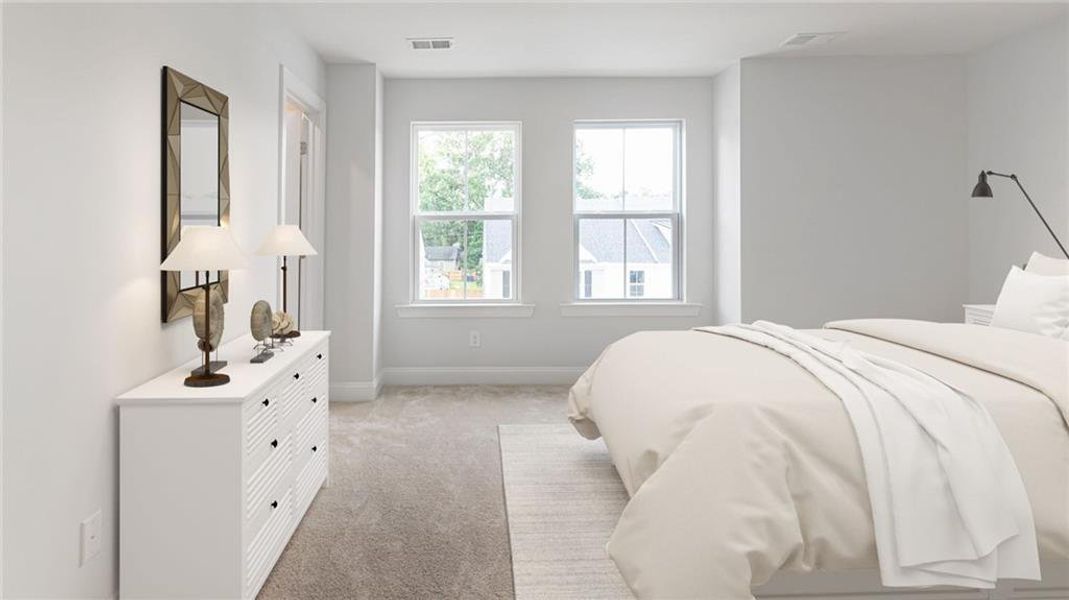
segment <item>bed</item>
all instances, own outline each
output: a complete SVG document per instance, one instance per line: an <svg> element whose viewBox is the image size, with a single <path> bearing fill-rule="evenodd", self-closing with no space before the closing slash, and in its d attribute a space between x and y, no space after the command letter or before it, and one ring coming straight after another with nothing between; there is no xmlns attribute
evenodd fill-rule
<svg viewBox="0 0 1069 600"><path fill-rule="evenodd" d="M707 331L638 332L611 345L573 387L569 400L570 420L585 438L603 438L630 497L606 549L638 598L751 598L755 588L760 597L862 597L907 598L907 590L881 590L871 575L878 565L872 513L856 434L839 397L795 363L763 347ZM1019 471L1034 518L1037 545L1045 573L1043 583L1000 583L997 591L917 592L928 598L1069 598L1065 567L1069 562L1069 343L1029 333L975 325L880 319L833 322L812 333L921 370L980 403L990 413Z"/></svg>

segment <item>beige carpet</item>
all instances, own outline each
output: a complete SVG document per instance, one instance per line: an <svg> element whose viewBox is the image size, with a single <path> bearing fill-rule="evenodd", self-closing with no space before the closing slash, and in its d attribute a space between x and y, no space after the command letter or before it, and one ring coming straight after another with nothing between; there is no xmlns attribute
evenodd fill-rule
<svg viewBox="0 0 1069 600"><path fill-rule="evenodd" d="M516 600L621 600L633 598L604 547L627 501L627 495L602 442L585 440L568 424L554 425L503 425L499 428L503 474Z"/></svg>
<svg viewBox="0 0 1069 600"><path fill-rule="evenodd" d="M484 599L513 597L512 576L502 485L497 425L508 423L565 423L567 387L460 386L387 389L381 398L373 403L331 404L331 487L321 490L261 592L260 599L312 600L323 599Z"/></svg>

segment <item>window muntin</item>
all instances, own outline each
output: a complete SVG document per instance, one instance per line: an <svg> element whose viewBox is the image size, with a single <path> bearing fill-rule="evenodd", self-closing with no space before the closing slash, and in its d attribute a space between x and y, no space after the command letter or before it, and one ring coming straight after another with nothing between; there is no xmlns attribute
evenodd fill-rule
<svg viewBox="0 0 1069 600"><path fill-rule="evenodd" d="M575 293L578 300L681 300L682 142L682 123L677 121L577 122L575 126L573 172L573 200L575 227ZM641 282L631 281L632 273L640 273Z"/></svg>
<svg viewBox="0 0 1069 600"><path fill-rule="evenodd" d="M413 302L515 302L518 297L518 244L520 205L520 123L415 123L412 128L412 212L415 252Z"/></svg>

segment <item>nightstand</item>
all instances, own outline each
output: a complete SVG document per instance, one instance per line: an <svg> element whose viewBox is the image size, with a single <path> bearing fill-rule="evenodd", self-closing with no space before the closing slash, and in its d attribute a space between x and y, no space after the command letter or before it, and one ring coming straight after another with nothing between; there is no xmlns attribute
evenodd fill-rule
<svg viewBox="0 0 1069 600"><path fill-rule="evenodd" d="M964 322L968 324L972 324L988 326L991 322L995 307L995 304L963 304L964 314Z"/></svg>

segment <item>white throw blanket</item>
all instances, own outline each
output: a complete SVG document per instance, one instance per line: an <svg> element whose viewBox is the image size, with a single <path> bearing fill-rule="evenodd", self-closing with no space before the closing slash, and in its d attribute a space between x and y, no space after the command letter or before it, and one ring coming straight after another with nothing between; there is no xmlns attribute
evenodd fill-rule
<svg viewBox="0 0 1069 600"><path fill-rule="evenodd" d="M853 424L861 452L871 504L882 581L885 586L953 585L991 589L999 578L1040 579L1036 532L1029 500L1016 465L994 421L979 403L936 379L906 365L772 323L758 321L751 325L734 325L701 329L764 346L795 361L840 398Z"/></svg>

